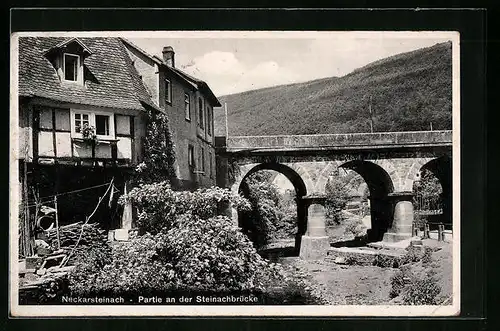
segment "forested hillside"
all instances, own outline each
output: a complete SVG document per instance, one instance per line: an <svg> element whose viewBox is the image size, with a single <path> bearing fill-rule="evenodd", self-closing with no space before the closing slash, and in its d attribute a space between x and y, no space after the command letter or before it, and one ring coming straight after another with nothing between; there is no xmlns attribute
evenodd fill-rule
<svg viewBox="0 0 500 331"><path fill-rule="evenodd" d="M370 103L373 113L374 131L383 131L430 130L431 123L434 130L451 129L452 99L452 67L451 42L448 42L379 60L356 70L346 76L326 78L307 82L261 89L225 96L219 98L222 104L227 103L229 135L269 135L370 132ZM215 112L216 127L221 128L225 126L223 112Z"/></svg>

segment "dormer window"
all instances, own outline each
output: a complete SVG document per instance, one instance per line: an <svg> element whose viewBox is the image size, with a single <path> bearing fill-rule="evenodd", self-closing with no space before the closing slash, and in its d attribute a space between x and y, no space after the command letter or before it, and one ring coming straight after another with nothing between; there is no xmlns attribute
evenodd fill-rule
<svg viewBox="0 0 500 331"><path fill-rule="evenodd" d="M84 75L84 63L86 58L92 54L92 52L82 41L77 38L71 38L52 47L44 52L45 57L52 63L62 83L68 82L77 83L83 86L85 82Z"/></svg>
<svg viewBox="0 0 500 331"><path fill-rule="evenodd" d="M64 75L64 80L66 81L70 81L77 82L78 80L78 76L80 64L80 56L74 54L64 53L63 67Z"/></svg>

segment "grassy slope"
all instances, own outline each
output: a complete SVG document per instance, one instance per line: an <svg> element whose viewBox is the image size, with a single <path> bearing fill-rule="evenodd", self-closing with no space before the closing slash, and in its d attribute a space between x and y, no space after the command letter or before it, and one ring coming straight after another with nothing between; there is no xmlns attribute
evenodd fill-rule
<svg viewBox="0 0 500 331"><path fill-rule="evenodd" d="M375 131L428 130L431 121L434 129L451 129L451 82L451 43L442 43L431 47L397 55L372 63L340 78L334 77L294 84L262 89L220 97L222 103L227 102L229 135L258 135L369 132L370 128L368 107L370 95L372 99L372 108L374 112ZM224 126L223 112L218 112L215 118L217 126Z"/></svg>

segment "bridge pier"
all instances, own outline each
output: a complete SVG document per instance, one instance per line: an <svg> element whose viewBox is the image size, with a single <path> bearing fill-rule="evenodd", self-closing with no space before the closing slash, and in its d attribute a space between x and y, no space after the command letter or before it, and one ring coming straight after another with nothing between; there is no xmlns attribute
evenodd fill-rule
<svg viewBox="0 0 500 331"><path fill-rule="evenodd" d="M299 255L302 259L309 260L315 260L325 258L330 245L328 237L326 233L326 211L324 205L327 197L322 196L309 197L307 196L302 198L302 201L305 205L307 209L307 229L305 234L301 238L300 252Z"/></svg>
<svg viewBox="0 0 500 331"><path fill-rule="evenodd" d="M383 241L388 242L394 242L410 238L412 237L412 228L414 216L413 205L412 201L413 193L406 191L401 192L394 192L389 194L389 197L393 200L394 204L394 213L392 225L388 232L384 234Z"/></svg>

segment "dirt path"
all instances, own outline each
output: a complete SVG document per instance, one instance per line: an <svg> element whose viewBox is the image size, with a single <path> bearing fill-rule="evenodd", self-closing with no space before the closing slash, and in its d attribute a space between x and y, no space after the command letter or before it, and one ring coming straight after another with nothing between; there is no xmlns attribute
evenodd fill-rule
<svg viewBox="0 0 500 331"><path fill-rule="evenodd" d="M305 269L311 276L311 281L317 285L322 297L328 301L331 305L358 305L366 304L370 305L385 304L389 302L389 292L391 287L390 280L391 276L396 272L396 269L370 266L355 266L357 265L346 266L320 261L304 261L297 258L285 258L280 262L284 264L290 264Z"/></svg>

